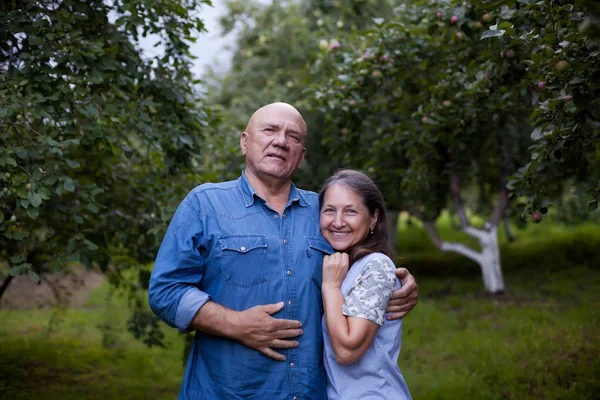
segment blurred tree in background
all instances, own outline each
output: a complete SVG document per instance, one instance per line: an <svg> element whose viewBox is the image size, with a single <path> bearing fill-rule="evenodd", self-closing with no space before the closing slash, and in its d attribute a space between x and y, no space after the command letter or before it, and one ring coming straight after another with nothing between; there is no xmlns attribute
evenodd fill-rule
<svg viewBox="0 0 600 400"><path fill-rule="evenodd" d="M316 190L336 168L351 167L364 170L381 185L393 217L402 209L420 218L438 248L466 255L481 265L487 290L496 293L504 289L497 238L498 225L512 213L539 222L553 203L560 207L559 220L582 220L597 207L600 194L599 93L599 3L591 0L475 0L471 3L455 0L345 0L227 1L227 14L220 20L225 34L233 32L237 36L230 70L208 72L204 78L205 98L194 91L189 45L204 28L198 17L209 0L113 0L9 1L0 4L0 261L7 260L10 272L0 290L0 297L14 275L27 273L36 280L40 273L63 270L71 262L102 268L114 284L128 287L136 309L129 327L149 344L159 344L158 321L144 307L150 267L173 211L186 192L199 183L236 178L244 164L239 152L239 135L254 110L265 104L281 100L297 106L309 124L308 156L294 179L303 188ZM452 210L464 231L478 240L480 249L442 240L434 223L443 210ZM159 56L144 56L138 42L148 34L160 37ZM472 226L467 213L489 216L484 226Z"/></svg>
<svg viewBox="0 0 600 400"><path fill-rule="evenodd" d="M25 273L38 280L40 273L63 270L70 263L98 266L115 285L131 285L131 289L146 288L150 271L139 266L152 262L175 207L188 190L201 180L203 139L217 122L213 113L194 92L189 45L204 28L197 14L204 0L166 0L158 3L134 0L64 0L58 1L8 0L0 4L0 259L10 260L10 273L0 291L1 296L13 276ZM146 298L131 291L136 312L130 327L150 344L156 344L160 334L156 320L145 308ZM164 51L156 57L145 57L141 51L138 40L150 34L157 35ZM121 279L130 269L137 277L133 280Z"/></svg>
<svg viewBox="0 0 600 400"><path fill-rule="evenodd" d="M375 19L372 27L349 38L348 42L322 56L315 76L329 76L328 80L314 85L314 97L327 117L325 145L338 164L367 170L381 184L390 208L405 210L420 218L438 248L463 254L481 265L486 290L497 293L504 290L496 228L508 211L509 189L516 189L516 206L537 223L560 191L566 178L576 176L582 182L598 185L598 142L597 97L598 44L580 28L593 15L583 2L579 2L580 11L573 13L573 5L560 6L551 1L532 3L525 1L474 5L460 1L414 1L398 6L390 18ZM435 220L450 202L459 218L461 229L479 241L480 251L456 243L444 242L435 229ZM480 230L470 225L465 208L464 196L470 197L470 209L479 214L488 212L489 218ZM577 71L565 76L566 65L579 63ZM511 40L489 40L506 35L515 34ZM526 42L530 48L518 50L517 43ZM541 36L549 43L530 44ZM490 12L501 5L499 17ZM546 86L546 80L554 82L552 88ZM536 126L531 133L530 118ZM577 103L573 97L585 97Z"/></svg>

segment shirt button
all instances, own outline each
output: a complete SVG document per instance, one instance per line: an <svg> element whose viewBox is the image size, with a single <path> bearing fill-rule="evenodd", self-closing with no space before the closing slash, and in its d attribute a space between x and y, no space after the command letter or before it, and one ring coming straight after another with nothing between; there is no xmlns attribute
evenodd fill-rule
<svg viewBox="0 0 600 400"><path fill-rule="evenodd" d="M288 275L292 275L292 271L288 269L287 272Z"/></svg>
<svg viewBox="0 0 600 400"><path fill-rule="evenodd" d="M286 218L287 216L288 215L284 213L283 216L283 218Z"/></svg>
<svg viewBox="0 0 600 400"><path fill-rule="evenodd" d="M245 251L246 249L247 248L243 246L239 249L242 251Z"/></svg>
<svg viewBox="0 0 600 400"><path fill-rule="evenodd" d="M288 302L288 305L292 305L293 303L292 299L291 301L290 299Z"/></svg>
<svg viewBox="0 0 600 400"><path fill-rule="evenodd" d="M274 218L277 219L278 218L278 214L274 214Z"/></svg>
<svg viewBox="0 0 600 400"><path fill-rule="evenodd" d="M295 363L291 362L293 363L290 363L290 367L293 368L295 368Z"/></svg>
<svg viewBox="0 0 600 400"><path fill-rule="evenodd" d="M283 243L286 244L288 244L288 240L287 239L283 239Z"/></svg>
<svg viewBox="0 0 600 400"><path fill-rule="evenodd" d="M294 395L293 400L298 400L298 398L299 397L295 396Z"/></svg>

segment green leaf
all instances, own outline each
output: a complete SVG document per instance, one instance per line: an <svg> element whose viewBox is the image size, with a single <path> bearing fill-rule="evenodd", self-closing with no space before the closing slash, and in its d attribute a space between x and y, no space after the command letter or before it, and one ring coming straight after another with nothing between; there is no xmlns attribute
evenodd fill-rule
<svg viewBox="0 0 600 400"><path fill-rule="evenodd" d="M499 37L504 35L505 31L506 30L488 30L483 33L481 37L481 40L488 38L495 37Z"/></svg>
<svg viewBox="0 0 600 400"><path fill-rule="evenodd" d="M31 264L27 263L24 263L20 265L14 267L9 270L9 274L12 276L18 276L24 274L27 269L31 267Z"/></svg>
<svg viewBox="0 0 600 400"><path fill-rule="evenodd" d="M4 220L4 215L2 211L0 211L0 222L1 224Z"/></svg>
<svg viewBox="0 0 600 400"><path fill-rule="evenodd" d="M542 136L542 128L537 126L531 134L531 139L535 141L539 140Z"/></svg>
<svg viewBox="0 0 600 400"><path fill-rule="evenodd" d="M90 203L87 205L87 209L92 212L94 213L98 213L99 211L99 209L96 204Z"/></svg>
<svg viewBox="0 0 600 400"><path fill-rule="evenodd" d="M72 160L68 159L63 160L65 161L70 168L78 168L82 165L77 161Z"/></svg>
<svg viewBox="0 0 600 400"><path fill-rule="evenodd" d="M374 23L378 26L382 25L384 21L384 18L373 18Z"/></svg>
<svg viewBox="0 0 600 400"><path fill-rule="evenodd" d="M31 207L27 208L27 213L30 218L35 220L39 215L39 210L36 208Z"/></svg>
<svg viewBox="0 0 600 400"><path fill-rule="evenodd" d="M19 256L14 256L10 258L10 262L14 264L16 264L23 263L24 259L22 255L17 255Z"/></svg>
<svg viewBox="0 0 600 400"><path fill-rule="evenodd" d="M28 275L30 279L37 283L41 282L40 281L40 278L32 269L28 269Z"/></svg>
<svg viewBox="0 0 600 400"><path fill-rule="evenodd" d="M64 190L69 192L73 192L75 189L74 183L72 179L68 178L66 178L63 183Z"/></svg>
<svg viewBox="0 0 600 400"><path fill-rule="evenodd" d="M598 205L598 200L593 200L588 203L588 211L591 212L595 211L597 209Z"/></svg>
<svg viewBox="0 0 600 400"><path fill-rule="evenodd" d="M42 201L41 195L37 193L32 190L29 191L28 199L31 204L32 205L36 208L37 208L41 205Z"/></svg>

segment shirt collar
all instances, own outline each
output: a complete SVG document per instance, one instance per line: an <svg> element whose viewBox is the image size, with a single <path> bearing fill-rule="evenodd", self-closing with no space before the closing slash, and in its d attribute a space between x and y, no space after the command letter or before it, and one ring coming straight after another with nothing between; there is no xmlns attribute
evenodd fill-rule
<svg viewBox="0 0 600 400"><path fill-rule="evenodd" d="M243 198L246 207L249 207L254 204L255 198L260 198L260 197L253 188L248 181L245 175L245 168L241 174L240 178L238 180L238 186ZM306 198L306 196L291 183L290 192L288 203L298 202L299 206L305 207L310 206L310 202Z"/></svg>

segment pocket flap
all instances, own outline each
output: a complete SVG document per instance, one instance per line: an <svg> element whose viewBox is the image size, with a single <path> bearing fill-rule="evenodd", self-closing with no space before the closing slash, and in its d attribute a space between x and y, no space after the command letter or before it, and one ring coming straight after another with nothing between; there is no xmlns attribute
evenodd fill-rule
<svg viewBox="0 0 600 400"><path fill-rule="evenodd" d="M231 235L227 236L223 236L219 237L219 243L222 250L228 250L235 251L241 253L246 253L252 250L259 248L267 248L266 236L262 235Z"/></svg>
<svg viewBox="0 0 600 400"><path fill-rule="evenodd" d="M323 239L317 238L305 237L306 240L309 247L316 250L328 255L333 253L334 251L330 244L326 241Z"/></svg>

